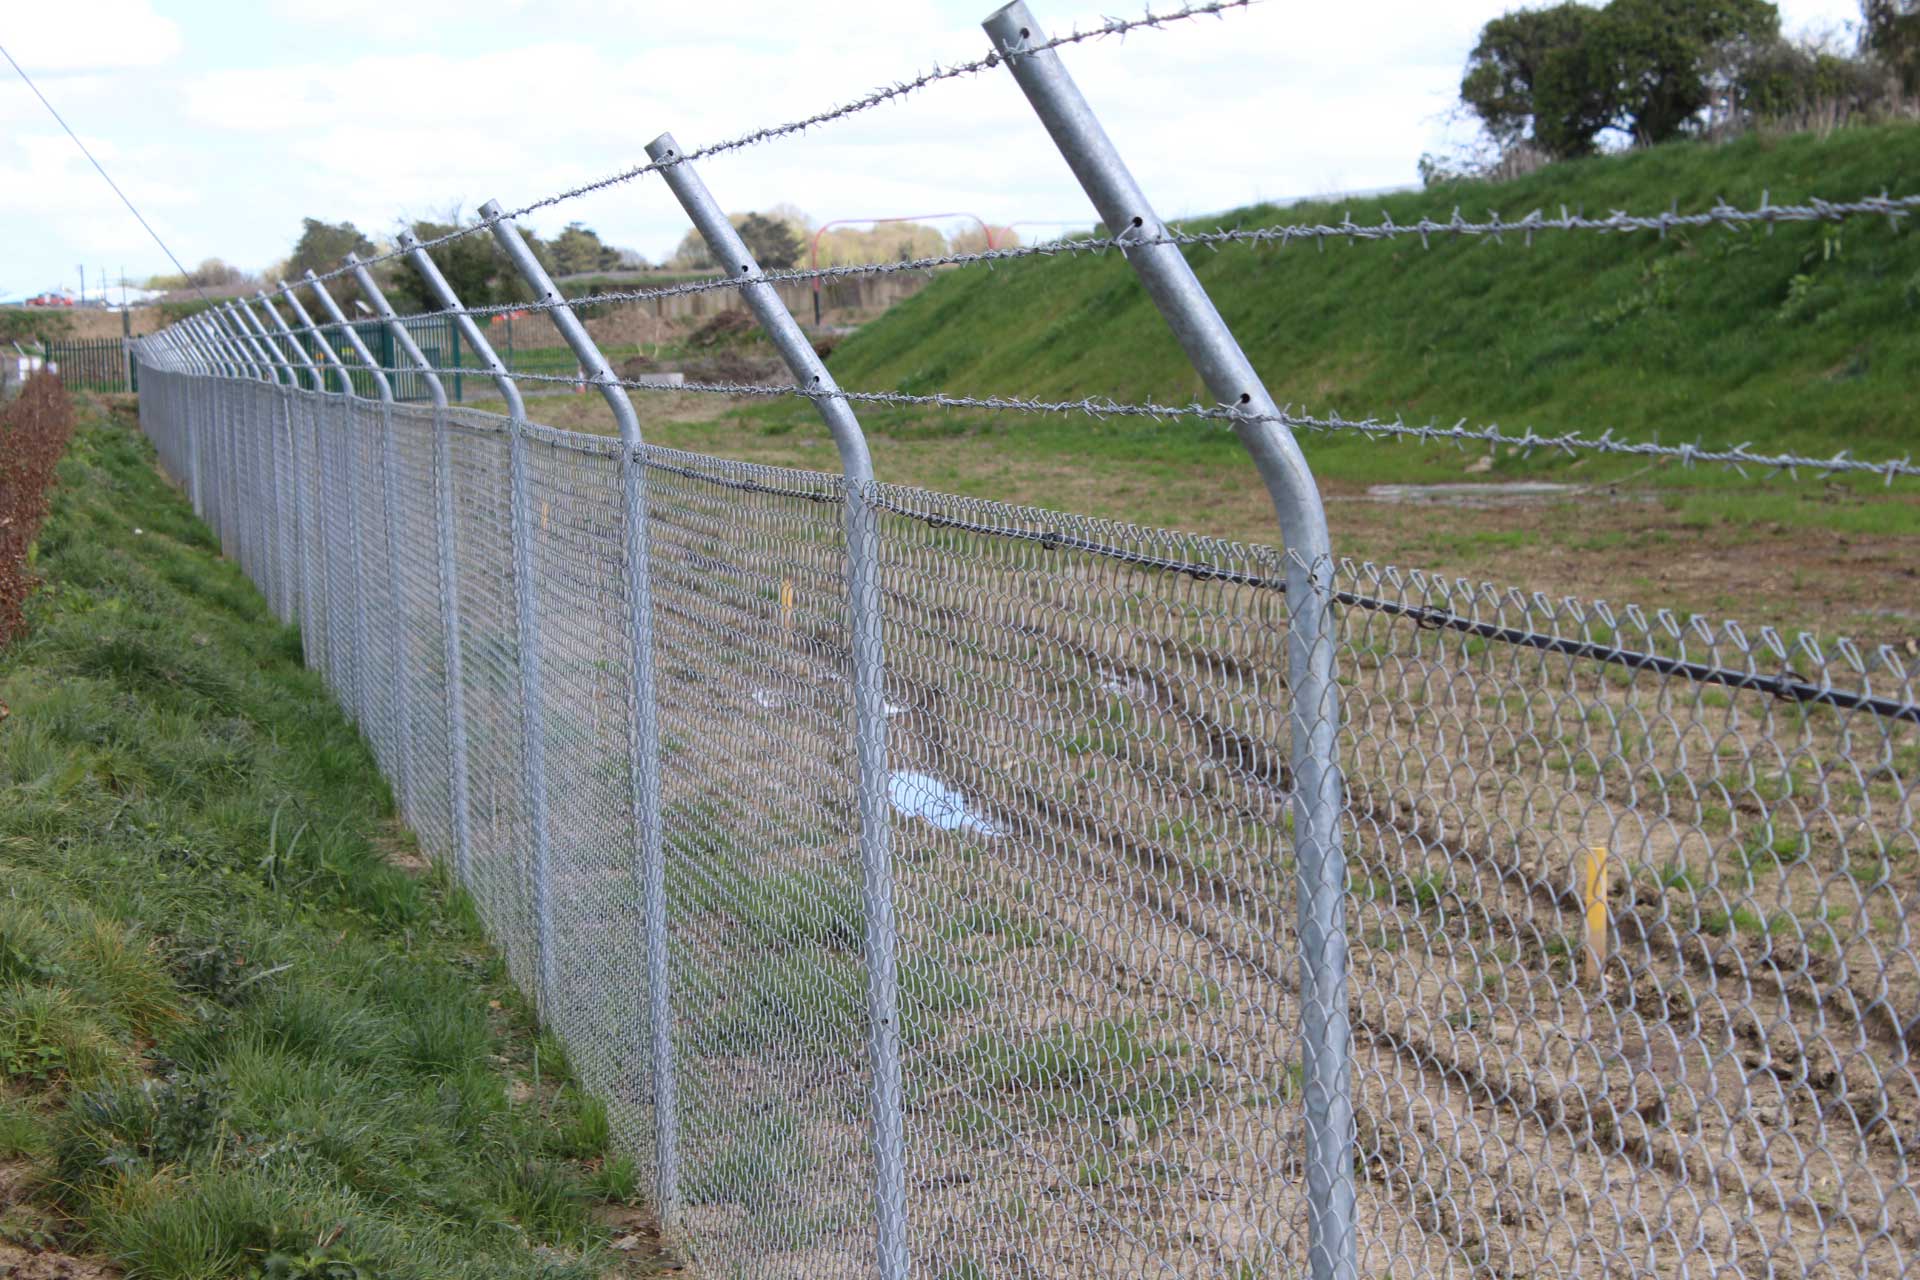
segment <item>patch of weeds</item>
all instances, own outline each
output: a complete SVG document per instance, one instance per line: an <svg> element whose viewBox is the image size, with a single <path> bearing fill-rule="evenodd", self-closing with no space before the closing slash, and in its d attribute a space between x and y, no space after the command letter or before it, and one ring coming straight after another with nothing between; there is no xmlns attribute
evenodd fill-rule
<svg viewBox="0 0 1920 1280"><path fill-rule="evenodd" d="M1177 1039L1148 1039L1135 1020L1103 1020L1084 1030L1064 1026L1040 1037L1013 1041L997 1035L977 1037L961 1050L962 1059L981 1085L1006 1096L1008 1110L1030 1124L1049 1125L1064 1118L1097 1121L1106 1126L1111 1140L1122 1145L1146 1141L1174 1120L1189 1101L1210 1083L1211 1073L1204 1060L1192 1061L1189 1046Z"/></svg>
<svg viewBox="0 0 1920 1280"><path fill-rule="evenodd" d="M78 1188L145 1162L161 1165L175 1164L211 1146L228 1121L233 1096L224 1077L188 1075L87 1092L76 1097L60 1120L55 1145L55 1166L62 1181Z"/></svg>
<svg viewBox="0 0 1920 1280"><path fill-rule="evenodd" d="M14 1204L0 1211L0 1242L11 1244L35 1253L53 1249L60 1243L54 1220L45 1211L28 1204Z"/></svg>
<svg viewBox="0 0 1920 1280"><path fill-rule="evenodd" d="M1095 1188L1103 1186L1112 1180L1116 1171L1115 1162L1109 1154L1101 1153L1079 1164L1075 1173L1075 1183L1084 1188Z"/></svg>
<svg viewBox="0 0 1920 1280"><path fill-rule="evenodd" d="M588 1174L585 1183L586 1192L594 1200L607 1203L628 1204L638 1199L640 1188L640 1177L637 1165L631 1158L609 1156Z"/></svg>
<svg viewBox="0 0 1920 1280"><path fill-rule="evenodd" d="M815 1161L792 1113L778 1106L751 1120L734 1122L724 1143L709 1159L689 1158L682 1188L690 1204L735 1204L755 1212L791 1202L792 1186L814 1169Z"/></svg>
<svg viewBox="0 0 1920 1280"><path fill-rule="evenodd" d="M910 1042L921 1040L938 1032L948 1017L957 1012L976 1008L985 1002L985 993L978 985L949 964L925 956L907 959L900 969L900 999L903 1036Z"/></svg>
<svg viewBox="0 0 1920 1280"><path fill-rule="evenodd" d="M244 943L228 932L206 937L176 939L170 960L170 967L179 985L185 990L226 1008L235 1008L255 988L258 969L248 970Z"/></svg>
<svg viewBox="0 0 1920 1280"><path fill-rule="evenodd" d="M379 1260L335 1244L330 1244L299 1252L277 1251L267 1256L259 1273L264 1280L374 1280L379 1274Z"/></svg>
<svg viewBox="0 0 1920 1280"><path fill-rule="evenodd" d="M1040 922L1025 913L982 902L968 902L951 911L941 923L940 935L950 941L961 941L972 936L992 936L1012 946L1034 946L1043 940L1045 930Z"/></svg>
<svg viewBox="0 0 1920 1280"><path fill-rule="evenodd" d="M0 1076L41 1086L67 1081L82 1087L131 1070L132 1054L112 1023L64 989L15 985L0 989Z"/></svg>
<svg viewBox="0 0 1920 1280"><path fill-rule="evenodd" d="M561 1090L548 1117L549 1128L545 1146L550 1153L563 1158L583 1161L591 1159L607 1149L611 1134L609 1118L604 1102L570 1085Z"/></svg>
<svg viewBox="0 0 1920 1280"><path fill-rule="evenodd" d="M845 877L825 869L762 875L742 874L728 880L715 906L736 916L739 928L752 930L769 945L788 948L824 947L853 952L860 947L864 933L863 910L857 886Z"/></svg>

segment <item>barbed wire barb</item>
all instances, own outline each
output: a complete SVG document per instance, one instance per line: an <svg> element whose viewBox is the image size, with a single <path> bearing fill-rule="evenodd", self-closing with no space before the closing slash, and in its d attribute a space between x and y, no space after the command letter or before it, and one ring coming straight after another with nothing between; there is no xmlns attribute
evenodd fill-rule
<svg viewBox="0 0 1920 1280"><path fill-rule="evenodd" d="M982 57L944 67L937 64L927 71L861 97L793 121L758 128L734 138L687 151L667 159L635 165L602 178L560 191L438 236L419 240L405 251L399 248L362 259L360 266L367 267L402 257L413 249L431 249L555 205L670 167L738 150L836 121L905 97L931 85L998 67L1002 59L998 53L990 52ZM1207 3L1161 13L1147 12L1141 19L1117 20L1093 31L1071 33L1035 44L1025 52L1036 53L1142 29L1158 29L1172 23L1251 7L1255 0L1211 0ZM346 275L353 268L344 266L315 276L318 283Z"/></svg>

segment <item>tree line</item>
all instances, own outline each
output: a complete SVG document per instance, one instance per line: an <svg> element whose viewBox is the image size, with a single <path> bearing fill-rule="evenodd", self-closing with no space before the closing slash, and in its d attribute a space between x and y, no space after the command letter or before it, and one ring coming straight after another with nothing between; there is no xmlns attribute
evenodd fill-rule
<svg viewBox="0 0 1920 1280"><path fill-rule="evenodd" d="M287 259L256 276L214 257L184 275L153 277L149 288L218 290L229 295L280 281L296 281L309 269L322 274L339 266L348 253L373 258L384 248L351 221L329 222L308 216ZM822 265L861 264L973 251L986 247L986 233L978 228L949 237L937 227L917 222L863 227L832 227L818 238ZM532 300L533 294L490 234L474 234L434 245L427 251L458 296L469 306L490 306ZM643 255L607 244L597 232L576 220L549 239L521 226L521 234L542 266L556 278L645 269L650 265ZM806 264L817 227L808 214L785 204L729 216L745 243L764 270L787 270ZM375 277L395 309L405 315L439 309L419 272L402 257L377 264ZM692 273L715 269L700 233L690 229L663 267ZM455 209L439 217L414 220L406 226L422 241L431 241L478 222ZM349 275L330 282L330 290L350 312L360 290ZM1003 248L1019 242L1012 229L995 227L993 243Z"/></svg>
<svg viewBox="0 0 1920 1280"><path fill-rule="evenodd" d="M1737 131L1771 120L1793 120L1817 111L1834 122L1875 114L1908 116L1920 87L1920 0L1863 0L1851 45L1831 35L1791 39L1782 34L1777 6L1767 0L1611 0L1601 5L1565 2L1511 12L1486 23L1468 59L1460 87L1460 105L1483 126L1500 159L1526 152L1551 161L1593 154L1608 139L1650 145L1719 130ZM1423 178L1455 176L1446 163L1429 156L1422 159Z"/></svg>

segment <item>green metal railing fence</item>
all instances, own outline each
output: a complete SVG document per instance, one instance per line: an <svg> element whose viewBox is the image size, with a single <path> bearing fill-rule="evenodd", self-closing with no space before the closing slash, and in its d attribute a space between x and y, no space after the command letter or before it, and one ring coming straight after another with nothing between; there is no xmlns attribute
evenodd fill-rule
<svg viewBox="0 0 1920 1280"><path fill-rule="evenodd" d="M40 344L48 361L57 366L68 389L114 392L138 391L137 375L121 338L87 339L41 338Z"/></svg>

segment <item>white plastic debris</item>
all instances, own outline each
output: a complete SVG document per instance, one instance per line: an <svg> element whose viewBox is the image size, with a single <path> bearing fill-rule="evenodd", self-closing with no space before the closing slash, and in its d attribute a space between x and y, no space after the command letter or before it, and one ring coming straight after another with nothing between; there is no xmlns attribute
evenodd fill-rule
<svg viewBox="0 0 1920 1280"><path fill-rule="evenodd" d="M906 816L922 818L940 830L963 830L991 838L999 837L1003 833L991 822L975 813L969 806L964 795L933 775L909 771L895 771L889 777L889 799L895 809Z"/></svg>

